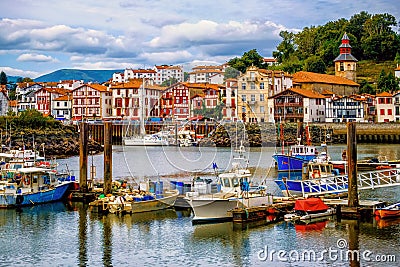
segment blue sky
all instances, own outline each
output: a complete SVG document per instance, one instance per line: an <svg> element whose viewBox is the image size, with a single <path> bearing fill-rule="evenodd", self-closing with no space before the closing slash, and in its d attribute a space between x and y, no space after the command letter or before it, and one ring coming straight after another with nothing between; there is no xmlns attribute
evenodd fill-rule
<svg viewBox="0 0 400 267"><path fill-rule="evenodd" d="M400 20L400 6L397 0L377 0L373 1L359 0L302 0L249 0L245 1L231 0L214 1L144 0L57 0L0 0L0 70L11 76L36 77L62 68L97 69L150 68L157 64L182 64L186 70L198 65L223 63L252 49L256 49L261 56L270 57L280 42L279 32L283 30L298 31L306 27L321 25L342 18L349 19L353 15L366 10L369 14L388 13Z"/></svg>

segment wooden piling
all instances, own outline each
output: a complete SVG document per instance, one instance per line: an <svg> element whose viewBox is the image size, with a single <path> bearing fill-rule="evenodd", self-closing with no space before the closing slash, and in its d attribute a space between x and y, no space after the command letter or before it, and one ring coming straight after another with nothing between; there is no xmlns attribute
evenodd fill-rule
<svg viewBox="0 0 400 267"><path fill-rule="evenodd" d="M88 192L87 178L88 158L88 126L86 122L81 122L80 127L80 183L79 181L81 193L82 192Z"/></svg>
<svg viewBox="0 0 400 267"><path fill-rule="evenodd" d="M112 175L112 142L113 132L112 123L110 122L105 122L104 125L104 186L103 190L105 195L111 193Z"/></svg>
<svg viewBox="0 0 400 267"><path fill-rule="evenodd" d="M359 206L358 196L357 179L357 150L356 127L356 122L347 122L347 143L348 177L348 206L352 208Z"/></svg>

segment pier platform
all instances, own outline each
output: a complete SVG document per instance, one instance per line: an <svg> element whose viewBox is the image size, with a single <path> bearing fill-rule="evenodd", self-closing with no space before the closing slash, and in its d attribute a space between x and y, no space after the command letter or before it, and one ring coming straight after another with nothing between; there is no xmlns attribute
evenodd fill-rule
<svg viewBox="0 0 400 267"><path fill-rule="evenodd" d="M374 214L376 208L382 206L387 203L382 201L368 200L359 200L359 207L348 207L348 199L324 199L323 202L329 206L333 206L336 207L338 217L352 219L367 218L371 218Z"/></svg>
<svg viewBox="0 0 400 267"><path fill-rule="evenodd" d="M283 214L294 208L294 201L287 201L287 202L255 207L245 208L236 208L231 210L233 217L233 223L245 223L263 220L267 220L271 223L283 218Z"/></svg>

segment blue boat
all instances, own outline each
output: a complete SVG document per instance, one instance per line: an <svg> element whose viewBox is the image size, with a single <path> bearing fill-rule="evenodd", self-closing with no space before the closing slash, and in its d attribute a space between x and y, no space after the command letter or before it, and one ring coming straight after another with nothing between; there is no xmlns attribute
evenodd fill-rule
<svg viewBox="0 0 400 267"><path fill-rule="evenodd" d="M59 182L55 174L52 170L38 167L30 167L26 168L21 168L13 174L12 180L0 181L0 207L7 208L22 206L29 206L46 203L62 200L66 195L68 191L73 185L74 181Z"/></svg>
<svg viewBox="0 0 400 267"><path fill-rule="evenodd" d="M279 154L275 154L272 156L277 164L278 171L302 171L303 165L306 164L316 158L317 154L316 146L303 145L297 144L290 147L290 151L288 155L283 153Z"/></svg>

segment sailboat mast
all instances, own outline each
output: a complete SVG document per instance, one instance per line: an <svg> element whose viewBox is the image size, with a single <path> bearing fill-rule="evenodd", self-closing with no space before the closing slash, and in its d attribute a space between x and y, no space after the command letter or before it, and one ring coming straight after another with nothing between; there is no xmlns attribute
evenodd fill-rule
<svg viewBox="0 0 400 267"><path fill-rule="evenodd" d="M139 102L140 110L139 114L140 126L140 134L142 137L145 133L145 129L144 118L145 118L144 113L144 94L145 86L145 77L143 76L141 89L140 92L139 97L140 95Z"/></svg>

